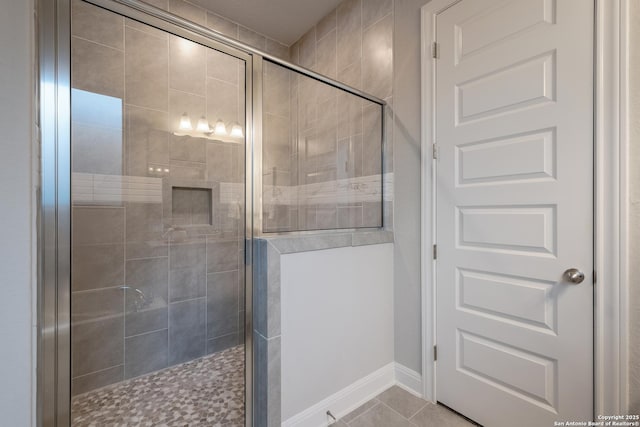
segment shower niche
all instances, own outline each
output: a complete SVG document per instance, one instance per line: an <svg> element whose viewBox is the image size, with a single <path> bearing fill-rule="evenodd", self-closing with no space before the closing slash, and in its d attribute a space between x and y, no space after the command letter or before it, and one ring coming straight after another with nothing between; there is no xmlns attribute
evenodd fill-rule
<svg viewBox="0 0 640 427"><path fill-rule="evenodd" d="M172 195L172 222L174 226L212 226L212 188L182 187L172 187L171 191Z"/></svg>

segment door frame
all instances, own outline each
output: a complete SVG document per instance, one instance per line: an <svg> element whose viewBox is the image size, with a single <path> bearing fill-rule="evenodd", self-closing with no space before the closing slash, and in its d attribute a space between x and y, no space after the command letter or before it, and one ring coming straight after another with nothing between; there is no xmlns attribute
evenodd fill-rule
<svg viewBox="0 0 640 427"><path fill-rule="evenodd" d="M69 426L71 418L71 217L72 209L71 182L71 0L37 0L37 7L39 55L38 60L39 78L37 84L41 139L41 183L39 231L38 330L36 418L38 426ZM255 52L227 42L225 37L214 32L194 25L182 18L143 4L138 8L124 4L122 0L82 0L85 2L143 23L245 61L245 229L245 340L245 425L251 427L254 421L253 308L253 272L252 257L255 232L253 220L254 188L254 147L261 142L254 132L253 122L254 110L254 90L262 91L261 81L256 81L254 72Z"/></svg>
<svg viewBox="0 0 640 427"><path fill-rule="evenodd" d="M629 0L595 0L594 65L594 303L594 414L624 414L628 412L629 314L629 196L628 154L629 146L629 97L628 93L629 57ZM435 262L431 256L435 242L435 192L436 186L433 153L435 137L435 62L432 56L432 45L435 40L435 24L437 15L463 0L432 0L421 8L421 183L421 227L422 381L423 397L433 402L437 402L434 347L436 343Z"/></svg>

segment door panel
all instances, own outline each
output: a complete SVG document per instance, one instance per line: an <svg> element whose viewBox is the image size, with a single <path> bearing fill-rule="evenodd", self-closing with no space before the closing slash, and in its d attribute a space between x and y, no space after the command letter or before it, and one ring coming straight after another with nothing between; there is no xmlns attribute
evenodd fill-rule
<svg viewBox="0 0 640 427"><path fill-rule="evenodd" d="M555 419L586 420L593 416L592 339L593 330L592 233L593 179L593 3L582 0L486 0L478 1L464 0L438 15L436 26L439 51L436 68L436 139L439 149L437 168L437 341L439 357L437 364L437 399L485 426L529 426L552 425ZM588 274L582 284L569 284L563 273L572 266Z"/></svg>
<svg viewBox="0 0 640 427"><path fill-rule="evenodd" d="M71 12L71 277L71 425L131 425L134 419L144 424L176 423L186 400L203 402L188 411L193 419L217 417L235 425L245 425L244 397L245 310L245 223L246 141L243 135L252 104L246 102L251 73L250 56L165 23L161 29L142 22L152 18L126 9L127 17L82 1L73 1ZM242 129L240 136L214 131L215 124ZM218 401L202 399L203 392L224 396ZM224 381L209 382L209 378L225 377ZM207 387L192 385L199 381ZM146 386L147 394L138 391Z"/></svg>

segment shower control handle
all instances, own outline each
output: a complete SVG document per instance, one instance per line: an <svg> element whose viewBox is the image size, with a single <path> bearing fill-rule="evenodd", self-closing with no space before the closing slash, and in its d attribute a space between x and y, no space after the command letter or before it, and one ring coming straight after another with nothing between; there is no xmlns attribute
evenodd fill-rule
<svg viewBox="0 0 640 427"><path fill-rule="evenodd" d="M575 268L571 268L567 270L566 270L564 274L564 275L569 282L575 284L579 284L583 282L585 278L585 276L583 272Z"/></svg>

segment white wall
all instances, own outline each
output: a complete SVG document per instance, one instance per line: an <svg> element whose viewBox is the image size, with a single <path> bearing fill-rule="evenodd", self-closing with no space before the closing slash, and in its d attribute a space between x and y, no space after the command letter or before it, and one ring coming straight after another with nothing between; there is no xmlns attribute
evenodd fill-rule
<svg viewBox="0 0 640 427"><path fill-rule="evenodd" d="M394 66L393 107L395 115L394 128L394 224L395 246L394 258L395 268L394 276L395 284L394 292L395 306L395 361L420 374L422 367L421 336L421 223L421 208L420 204L421 184L421 143L420 52L420 9L429 0L394 0Z"/></svg>
<svg viewBox="0 0 640 427"><path fill-rule="evenodd" d="M281 257L282 340L282 420L286 420L350 385L393 361L393 244L351 247L285 255Z"/></svg>
<svg viewBox="0 0 640 427"><path fill-rule="evenodd" d="M630 180L631 184L630 193L631 212L630 225L630 275L631 279L630 306L631 321L630 330L631 345L630 370L630 414L640 414L640 279L640 265L637 261L640 257L640 104L640 3L636 0L630 0L630 15L629 20L631 27L630 58L630 105L631 109L630 132L630 138L631 144L629 160Z"/></svg>
<svg viewBox="0 0 640 427"><path fill-rule="evenodd" d="M15 427L25 427L33 424L34 387L32 383L35 376L35 359L32 355L35 326L32 317L32 286L35 282L33 251L35 247L35 224L33 207L34 193L32 174L33 78L33 1L0 0L0 120L0 204L0 223L2 227L0 249L0 424Z"/></svg>

